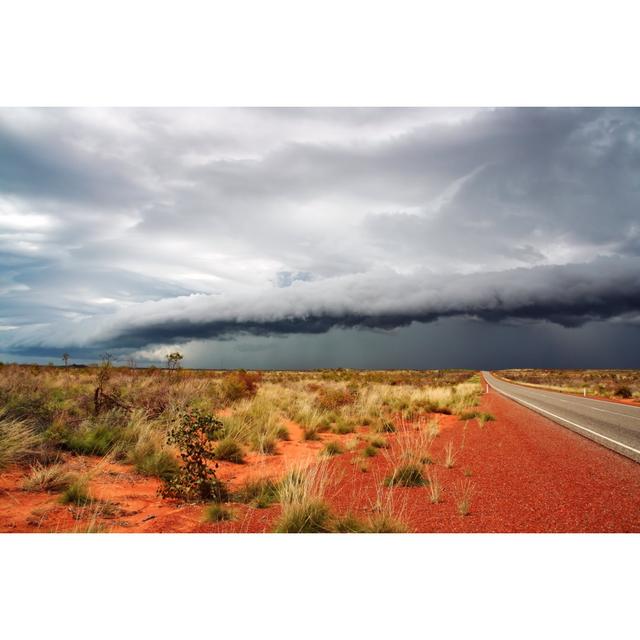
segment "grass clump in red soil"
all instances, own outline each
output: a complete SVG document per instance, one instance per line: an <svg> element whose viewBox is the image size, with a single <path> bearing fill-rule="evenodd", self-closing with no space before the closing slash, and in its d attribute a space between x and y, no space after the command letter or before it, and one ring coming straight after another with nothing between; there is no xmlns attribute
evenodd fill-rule
<svg viewBox="0 0 640 640"><path fill-rule="evenodd" d="M343 446L337 441L328 441L324 446L320 454L327 457L332 457L336 455L343 454L344 450Z"/></svg>
<svg viewBox="0 0 640 640"><path fill-rule="evenodd" d="M204 514L204 521L214 523L233 520L234 514L232 510L218 503L214 503L206 507Z"/></svg>
<svg viewBox="0 0 640 640"><path fill-rule="evenodd" d="M269 478L260 478L256 479L248 479L245 483L233 496L235 501L253 506L260 509L269 507L274 503L278 501L278 484Z"/></svg>
<svg viewBox="0 0 640 640"><path fill-rule="evenodd" d="M38 463L32 467L28 477L23 482L23 489L27 491L36 491L57 492L66 489L73 480L73 476L70 472L66 465L58 463L49 466L45 466Z"/></svg>
<svg viewBox="0 0 640 640"><path fill-rule="evenodd" d="M462 516L468 516L471 512L471 503L474 491L474 484L469 480L459 482L458 489L458 496L456 504L458 513Z"/></svg>
<svg viewBox="0 0 640 640"><path fill-rule="evenodd" d="M411 487L422 486L426 484L426 479L424 478L421 465L413 463L407 463L398 465L394 468L392 473L385 479L384 483L386 487L400 486Z"/></svg>
<svg viewBox="0 0 640 640"><path fill-rule="evenodd" d="M214 450L215 459L227 461L238 464L244 463L244 453L239 443L231 438L226 438L218 443Z"/></svg>
<svg viewBox="0 0 640 640"><path fill-rule="evenodd" d="M60 502L63 504L73 504L79 506L85 506L93 501L88 489L88 481L86 477L80 476L76 476L68 485L60 497Z"/></svg>

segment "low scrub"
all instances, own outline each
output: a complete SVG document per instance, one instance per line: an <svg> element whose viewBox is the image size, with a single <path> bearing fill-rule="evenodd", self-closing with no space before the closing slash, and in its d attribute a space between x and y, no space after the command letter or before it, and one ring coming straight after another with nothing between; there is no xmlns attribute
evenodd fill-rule
<svg viewBox="0 0 640 640"><path fill-rule="evenodd" d="M22 420L3 417L0 414L0 470L9 466L23 461L33 454L40 441L40 438L32 427Z"/></svg>
<svg viewBox="0 0 640 640"><path fill-rule="evenodd" d="M55 464L48 466L37 464L32 467L28 477L23 481L23 489L27 491L39 491L56 492L64 490L70 485L74 478L65 464Z"/></svg>

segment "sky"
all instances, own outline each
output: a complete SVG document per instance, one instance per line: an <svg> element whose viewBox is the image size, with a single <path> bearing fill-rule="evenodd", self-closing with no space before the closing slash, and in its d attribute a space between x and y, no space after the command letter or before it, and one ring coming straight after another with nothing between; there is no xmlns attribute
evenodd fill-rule
<svg viewBox="0 0 640 640"><path fill-rule="evenodd" d="M0 108L0 360L23 362L58 362L65 351L78 363L96 361L107 350L120 361L134 359L141 365L161 362L168 351L182 351L184 366L266 368L366 367L379 368L640 367L640 109L247 108L27 109Z"/></svg>

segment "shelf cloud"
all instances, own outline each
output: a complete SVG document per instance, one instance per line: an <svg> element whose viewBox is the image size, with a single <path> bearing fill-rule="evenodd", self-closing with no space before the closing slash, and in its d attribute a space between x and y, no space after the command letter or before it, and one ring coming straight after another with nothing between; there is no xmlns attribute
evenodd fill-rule
<svg viewBox="0 0 640 640"><path fill-rule="evenodd" d="M0 109L0 353L43 356L74 348L91 355L102 349L133 351L156 345L257 336L316 334L342 328L385 330L460 316L492 323L550 323L575 328L590 322L622 323L635 328L640 311L640 110L631 109L300 109Z"/></svg>

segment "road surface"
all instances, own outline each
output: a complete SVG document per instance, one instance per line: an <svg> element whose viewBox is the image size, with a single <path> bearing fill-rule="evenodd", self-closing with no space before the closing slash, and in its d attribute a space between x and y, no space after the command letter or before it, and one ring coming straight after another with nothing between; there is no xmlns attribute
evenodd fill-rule
<svg viewBox="0 0 640 640"><path fill-rule="evenodd" d="M490 387L511 399L570 429L640 463L640 407L598 400L527 387L501 381L487 371L482 374Z"/></svg>

